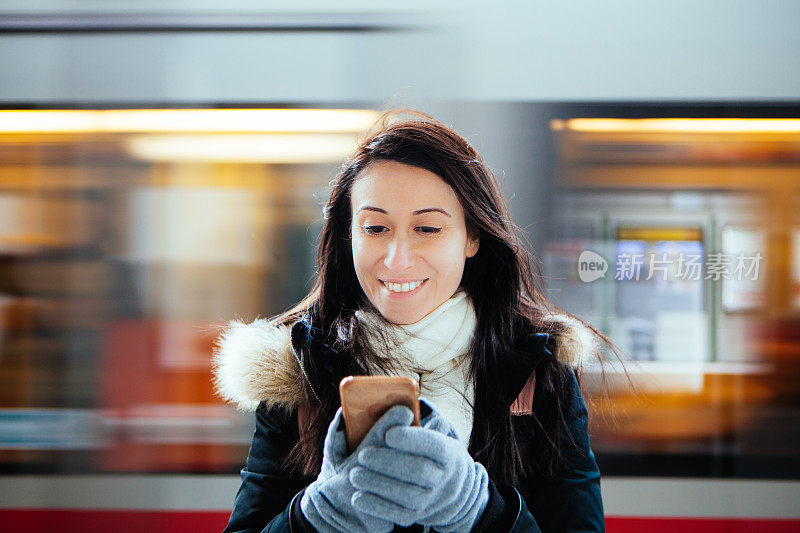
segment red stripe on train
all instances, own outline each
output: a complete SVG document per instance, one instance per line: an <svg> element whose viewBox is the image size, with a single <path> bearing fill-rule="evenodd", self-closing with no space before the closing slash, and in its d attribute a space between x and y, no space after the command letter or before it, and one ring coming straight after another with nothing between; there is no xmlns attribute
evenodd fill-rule
<svg viewBox="0 0 800 533"><path fill-rule="evenodd" d="M0 511L0 531L9 532L43 533L57 530L61 533L109 532L120 533L165 533L169 532L218 533L226 526L230 513L193 511L135 511L97 510L5 509Z"/></svg>
<svg viewBox="0 0 800 533"><path fill-rule="evenodd" d="M35 533L52 532L56 526L60 533L107 531L118 533L139 533L145 530L149 533L185 532L198 533L218 533L225 527L229 516L228 512L172 511L57 510L49 509L2 509L0 513L0 531ZM650 533L743 533L747 532L770 533L800 533L800 520L795 519L709 518L688 518L606 517L607 533L639 533L643 531Z"/></svg>
<svg viewBox="0 0 800 533"><path fill-rule="evenodd" d="M752 533L795 533L800 532L800 519L727 518L683 518L679 517L663 518L638 517L634 518L626 517L606 517L606 527L607 533L639 533L643 532L652 533Z"/></svg>

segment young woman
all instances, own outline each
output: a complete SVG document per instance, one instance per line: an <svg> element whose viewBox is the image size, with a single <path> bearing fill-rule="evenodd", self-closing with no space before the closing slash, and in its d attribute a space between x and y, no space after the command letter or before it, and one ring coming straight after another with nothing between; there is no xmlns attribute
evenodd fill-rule
<svg viewBox="0 0 800 533"><path fill-rule="evenodd" d="M579 386L581 360L599 355L594 339L604 336L575 318L558 313L543 295L536 263L520 241L499 185L476 151L454 131L421 112L408 116L390 112L367 136L333 183L318 251L318 276L310 294L294 308L270 320L232 321L216 343L215 380L221 396L256 414L256 428L227 532L242 531L492 531L604 531L599 472L589 443L587 411ZM337 385L344 376L383 374L412 376L420 385L421 427L411 427L411 410L398 405L386 412L352 454L346 452Z"/></svg>

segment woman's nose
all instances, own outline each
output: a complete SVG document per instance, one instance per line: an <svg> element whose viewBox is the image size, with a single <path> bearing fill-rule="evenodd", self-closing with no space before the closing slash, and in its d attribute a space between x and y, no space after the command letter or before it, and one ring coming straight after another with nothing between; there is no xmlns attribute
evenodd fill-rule
<svg viewBox="0 0 800 533"><path fill-rule="evenodd" d="M386 267L395 272L401 272L406 270L413 265L413 250L412 243L407 239L400 237L396 237L389 243L386 257L384 263Z"/></svg>

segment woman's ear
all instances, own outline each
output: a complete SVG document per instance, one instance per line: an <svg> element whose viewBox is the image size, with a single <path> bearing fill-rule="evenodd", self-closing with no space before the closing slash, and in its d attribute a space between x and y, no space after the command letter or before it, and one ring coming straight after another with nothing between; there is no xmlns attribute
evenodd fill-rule
<svg viewBox="0 0 800 533"><path fill-rule="evenodd" d="M473 224L470 223L468 219L466 219L465 222L467 237L467 242L465 248L465 254L466 258L473 257L477 253L479 246L479 239L480 233Z"/></svg>
<svg viewBox="0 0 800 533"><path fill-rule="evenodd" d="M468 238L466 250L466 257L468 258L472 257L477 253L479 246L479 239L477 236L473 238Z"/></svg>

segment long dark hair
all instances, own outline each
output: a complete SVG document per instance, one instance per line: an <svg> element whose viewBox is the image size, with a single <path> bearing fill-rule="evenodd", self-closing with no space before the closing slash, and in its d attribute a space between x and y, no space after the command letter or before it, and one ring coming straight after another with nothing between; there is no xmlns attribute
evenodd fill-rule
<svg viewBox="0 0 800 533"><path fill-rule="evenodd" d="M474 304L477 318L469 375L475 385L473 425L468 448L474 459L482 463L495 482L513 484L523 472L523 457L515 435L509 405L496 391L502 390L502 373L498 372L507 362L520 338L532 332L549 332L551 352L555 353L565 323L548 318L557 312L568 315L545 298L540 267L530 251L530 244L513 222L503 194L495 177L472 146L452 129L421 112L408 110L387 111L368 133L332 183L332 191L323 212L325 219L318 247L318 274L310 294L293 308L272 319L277 323L289 324L305 314L316 327L327 333L330 344L350 359L349 371L364 367L368 359L383 368L388 359L372 352L358 340L356 309L376 310L359 285L353 262L351 244L351 190L360 173L376 160L393 160L427 169L442 178L454 191L463 207L468 234L479 238L480 245L477 253L466 261L461 285ZM555 399L534 414L534 437L530 457L543 472L552 472L565 442L563 428L571 401L567 385L573 371L579 380L581 372L554 359L538 368L535 383ZM338 380L315 384L306 427L285 463L312 477L319 473L325 432L339 405ZM590 330L615 350L610 340L584 322Z"/></svg>

